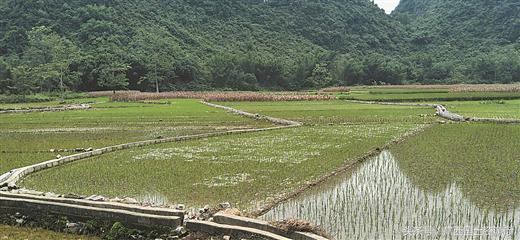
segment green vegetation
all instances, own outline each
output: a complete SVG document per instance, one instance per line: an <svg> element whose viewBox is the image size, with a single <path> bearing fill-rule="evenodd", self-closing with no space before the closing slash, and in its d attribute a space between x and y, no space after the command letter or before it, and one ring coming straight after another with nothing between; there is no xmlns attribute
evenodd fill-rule
<svg viewBox="0 0 520 240"><path fill-rule="evenodd" d="M166 144L116 152L35 174L23 181L24 186L41 190L60 192L73 192L81 194L101 194L113 197L127 195L142 198L151 195L156 195L175 203L185 203L191 206L201 206L208 203L215 204L221 201L230 201L243 208L249 207L256 202L265 200L301 186L307 182L328 173L355 158L386 143L423 123L432 122L434 117L420 117L420 113L432 113L430 109L352 104L341 101L325 101L321 102L297 102L231 103L227 104L238 108L272 116L305 121L305 127L258 133L235 135L184 142ZM361 112L370 112L358 116Z"/></svg>
<svg viewBox="0 0 520 240"><path fill-rule="evenodd" d="M337 52L353 54L370 52L379 53L394 53L403 47L401 42L405 34L399 24L369 1L359 0L321 2L309 1L288 1L238 0L218 2L208 0L200 1L131 2L125 1L111 2L76 0L65 3L58 2L20 1L9 0L0 3L0 12L5 24L0 25L0 54L0 91L22 93L26 91L51 90L60 91L64 88L76 90L111 89L128 88L152 91L158 90L226 88L240 89L309 87L314 84L327 84L329 71L326 61Z"/></svg>
<svg viewBox="0 0 520 240"><path fill-rule="evenodd" d="M23 228L0 225L0 239L11 240L27 239L36 240L49 240L53 239L68 240L96 240L100 238L88 236L81 236L69 234L59 233L47 230L30 228Z"/></svg>
<svg viewBox="0 0 520 240"><path fill-rule="evenodd" d="M462 192L475 203L484 209L493 208L502 208L506 209L517 207L520 203L520 165L518 164L520 143L518 139L520 132L520 125L470 124L450 124L436 126L396 147L392 151L399 160L399 165L413 183L424 189L435 191L443 191L453 183L460 187Z"/></svg>
<svg viewBox="0 0 520 240"><path fill-rule="evenodd" d="M162 144L118 151L31 174L18 183L23 187L45 191L86 195L96 194L112 197L130 196L144 202L159 203L183 203L193 208L226 201L243 210L251 209L298 189L365 154L413 130L438 121L432 108L351 103L343 100L314 101L218 102L224 105L253 113L303 122L301 127ZM412 209L429 209L428 215L409 212L401 217L405 219L421 216L418 221L440 221L436 212L448 206L459 215L449 218L449 224L467 218L481 219L483 210L513 209L520 204L517 152L520 127L516 125L454 123L434 126L383 153L375 167L369 162L358 167L364 174L349 173L359 177L351 183L357 190L343 189L339 190L319 189L337 195L333 199L349 199L347 205L337 204L338 212L346 206L359 210L358 203L370 209L380 209L382 202L385 210L395 215L408 205ZM273 126L267 122L252 120L200 104L197 100L159 99L150 103L134 102L108 102L106 98L92 98L93 110L79 111L2 115L0 143L7 148L0 155L10 160L1 162L2 171L54 157L49 148L99 147L137 140L229 129ZM444 87L423 89L411 88L381 88L354 88L350 93L333 93L347 96L380 97L387 101L430 101L431 96L494 96L501 98L517 92L455 92ZM470 116L520 118L520 100L442 101L451 111ZM306 195L311 206L303 217L311 221L321 214L312 204L318 204L316 195ZM358 187L360 179L366 179L374 190L360 198L357 191L369 191L364 187ZM402 228L409 223L384 214L383 219L394 219L393 228ZM364 222L344 220L354 225L341 225L341 229L355 225L358 229ZM507 216L497 213L489 221L503 221ZM296 199L287 206L298 206L281 209L300 209L301 204ZM380 221L381 214L364 215L374 222ZM425 196L436 199L434 204L422 200ZM388 193L397 193L394 198L388 197ZM491 225L482 219L482 226ZM462 201L465 206L456 205Z"/></svg>
<svg viewBox="0 0 520 240"><path fill-rule="evenodd" d="M423 82L436 83L463 82L474 82L478 83L491 82L500 82L504 83L519 82L520 72L520 47L519 43L520 31L520 3L515 0L484 1L444 0L401 0L399 7L391 14L405 26L410 34L411 50L404 61L412 63L414 67L409 69L407 79Z"/></svg>
<svg viewBox="0 0 520 240"><path fill-rule="evenodd" d="M337 85L373 84L486 82L493 83L520 82L520 54L518 44L518 4L513 0L489 2L408 0L403 2L392 16L387 15L370 1L364 0L301 1L291 0L264 1L260 0L236 0L223 2L205 1L117 2L76 0L65 3L44 1L23 1L8 0L0 3L0 14L4 17L0 29L0 93L24 95L31 92L77 90L87 91L105 89L109 90L126 88L145 91L234 89L239 90L286 89L307 89Z"/></svg>
<svg viewBox="0 0 520 240"><path fill-rule="evenodd" d="M280 204L261 218L267 220L276 221L281 219L294 218L306 220L320 226L337 239L424 239L424 233L413 234L417 226L434 226L436 239L451 239L460 233L459 229L485 229L493 228L508 229L503 235L506 239L513 239L520 233L520 229L513 223L518 221L520 210L520 166L516 150L520 143L517 139L520 129L520 125L468 124L448 124L434 126L373 158L355 166L348 171L312 188L296 197ZM495 233L484 234L477 230L474 235L478 238L484 236L492 238Z"/></svg>
<svg viewBox="0 0 520 240"><path fill-rule="evenodd" d="M104 102L102 97L99 103L93 105L95 109L78 111L33 113L21 114L3 114L0 119L0 144L2 148L0 152L0 172L5 172L12 169L54 158L57 154L66 155L76 148L98 148L117 144L163 137L176 136L233 129L272 126L266 122L253 120L233 115L221 110L202 105L195 100L173 100L168 104L120 103ZM68 152L50 153L51 149L68 149Z"/></svg>

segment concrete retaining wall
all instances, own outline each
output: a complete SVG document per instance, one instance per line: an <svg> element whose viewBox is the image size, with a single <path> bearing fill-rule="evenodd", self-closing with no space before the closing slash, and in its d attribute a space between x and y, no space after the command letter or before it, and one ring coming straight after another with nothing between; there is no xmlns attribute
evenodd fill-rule
<svg viewBox="0 0 520 240"><path fill-rule="evenodd" d="M93 220L91 219L102 220L112 222L121 222L127 226L136 227L152 228L158 226L175 228L182 225L183 219L177 216L169 216L155 215L135 212L126 210L102 208L63 203L44 200L13 198L4 197L0 196L0 208L3 213L11 213L13 214L19 212L31 216L36 217L40 214L50 214L72 218L76 220Z"/></svg>
<svg viewBox="0 0 520 240"><path fill-rule="evenodd" d="M82 199L77 199L63 198L43 196L39 196L24 194L17 194L6 192L0 192L0 197L10 198L14 201L15 199L19 199L43 201L50 201L56 203L60 203L73 205L90 207L106 209L123 210L138 213L148 214L153 215L170 216L174 216L178 217L183 220L185 212L179 210L167 208L145 207L137 205L127 204L112 202L100 202Z"/></svg>
<svg viewBox="0 0 520 240"><path fill-rule="evenodd" d="M289 240L291 239L272 233L256 229L239 226L234 226L222 224L206 221L188 220L186 223L186 227L189 231L206 233L211 235L215 235L244 236L248 237L252 235L263 239L276 240Z"/></svg>
<svg viewBox="0 0 520 240"><path fill-rule="evenodd" d="M103 154L120 150L150 145L170 142L183 141L199 139L232 134L247 133L282 129L289 126L279 126L281 127L276 127L257 129L249 129L233 130L221 132L210 133L176 137L144 141L117 145L94 150L89 152L81 153L63 157L58 159L55 159L16 169L13 170L9 173L1 176L5 179L0 179L0 187L9 186L7 187L15 188L18 181L29 174L46 169L54 167L95 156L101 155Z"/></svg>
<svg viewBox="0 0 520 240"><path fill-rule="evenodd" d="M248 228L252 228L260 230L265 231L296 240L326 240L328 239L315 234L302 232L285 232L269 224L268 222L256 219L247 218L238 216L229 215L218 213L213 216L215 222L221 224L229 225L246 227Z"/></svg>

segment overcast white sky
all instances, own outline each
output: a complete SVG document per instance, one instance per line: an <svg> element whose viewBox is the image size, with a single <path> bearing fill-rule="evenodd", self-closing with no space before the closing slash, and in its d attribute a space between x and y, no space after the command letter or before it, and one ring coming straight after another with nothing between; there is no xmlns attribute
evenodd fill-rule
<svg viewBox="0 0 520 240"><path fill-rule="evenodd" d="M384 9L387 13L391 13L391 11L395 9L395 8L399 3L400 0L374 0L374 1L379 7Z"/></svg>

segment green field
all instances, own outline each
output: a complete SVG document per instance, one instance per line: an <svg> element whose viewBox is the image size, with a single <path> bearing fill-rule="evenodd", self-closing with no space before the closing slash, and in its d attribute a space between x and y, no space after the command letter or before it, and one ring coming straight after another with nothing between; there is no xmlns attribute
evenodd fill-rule
<svg viewBox="0 0 520 240"><path fill-rule="evenodd" d="M245 128L253 128L271 126L271 124L263 121L256 121L231 114L224 111L203 105L194 100L176 100L168 104L121 103L103 102L92 105L95 109L59 112L48 112L17 114L2 114L0 120L0 172L5 172L11 169L28 165L54 158L59 153L51 153L50 149L55 149L96 148L130 142L166 137ZM60 152L62 156L72 152Z"/></svg>
<svg viewBox="0 0 520 240"><path fill-rule="evenodd" d="M472 117L499 118L511 118L520 119L520 100L496 100L492 101L467 101L439 102L447 107L451 111L465 116Z"/></svg>
<svg viewBox="0 0 520 240"><path fill-rule="evenodd" d="M431 113L432 109L354 104L341 101L324 101L320 102L303 102L225 103L230 106L247 111L304 122L305 127L259 133L226 136L186 142L166 144L117 152L42 172L32 175L23 182L25 187L64 193L71 192L82 194L100 194L112 197L127 195L142 198L151 195L157 195L173 203L185 203L191 206L201 206L226 201L232 202L243 208L248 208L256 202L261 202L302 186L306 182L328 173L353 159L362 155L421 125L435 121L434 116L420 117L421 114Z"/></svg>
<svg viewBox="0 0 520 240"><path fill-rule="evenodd" d="M427 107L389 106L351 103L346 101L337 100L335 101L293 102L289 103L283 102L237 102L221 103L228 106L254 113L270 116L295 120L300 121L308 125L325 124L363 124L394 123L413 123L418 124L435 122L434 110Z"/></svg>
<svg viewBox="0 0 520 240"><path fill-rule="evenodd" d="M394 148L393 153L400 161L401 168L413 183L421 188L436 192L442 191L452 184L460 185L461 190L472 202L485 209L492 207L509 209L520 205L520 162L519 164L520 154L516 149L520 149L520 125L472 124L447 124L428 129L422 134L413 137L404 143Z"/></svg>
<svg viewBox="0 0 520 240"><path fill-rule="evenodd" d="M43 191L112 197L132 197L144 202L163 204L186 204L190 209L227 201L242 210L251 210L297 190L366 154L411 131L422 128L426 130L391 149L407 182L434 196L453 184L460 186L462 193L479 207L514 208L520 204L519 179L515 173L520 172L517 137L520 133L519 125L506 125L463 123L441 124L433 108L355 103L343 100L323 101L263 102L218 102L220 104L252 113L302 122L301 127L215 137L147 146L113 152L31 174L18 183L23 187ZM50 152L50 149L96 148L123 143L157 138L236 129L273 127L268 121L250 119L201 104L198 100L158 100L147 103L139 102L111 102L106 98L76 99L80 102L90 102L94 109L73 111L18 114L2 114L0 120L0 171L5 172L11 169L55 158L57 154L66 155L73 152ZM467 116L505 118L520 118L520 100L441 101L431 100L429 96L446 94L443 89L367 89L363 96L392 96L386 100L400 96L423 96L421 100L403 97L402 101L441 103L453 112ZM23 229L11 228L8 234L19 234ZM423 206L421 200L414 200L417 206ZM377 205L366 206L378 210Z"/></svg>
<svg viewBox="0 0 520 240"><path fill-rule="evenodd" d="M98 237L85 236L81 236L70 234L58 233L46 230L41 229L27 228L23 228L0 225L0 239L11 240L19 240L23 239L32 240L89 240L98 240Z"/></svg>

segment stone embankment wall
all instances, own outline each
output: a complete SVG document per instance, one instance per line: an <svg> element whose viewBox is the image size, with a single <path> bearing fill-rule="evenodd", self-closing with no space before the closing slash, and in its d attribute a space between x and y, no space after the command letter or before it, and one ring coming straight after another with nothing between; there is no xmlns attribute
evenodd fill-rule
<svg viewBox="0 0 520 240"><path fill-rule="evenodd" d="M275 227L271 225L267 222L262 220L249 218L237 216L218 213L213 216L215 222L220 224L224 224L245 227L252 228L268 232L285 237L290 239L303 240L326 240L326 238L312 233L302 232L287 232Z"/></svg>
<svg viewBox="0 0 520 240"><path fill-rule="evenodd" d="M20 197L12 198L8 197L4 197L4 194L0 194L0 208L3 213L9 213L13 214L20 213L26 214L32 217L37 217L38 214L50 214L67 217L76 220L97 220L123 223L127 226L138 228L151 228L159 226L175 228L183 225L183 218L176 216L144 213L136 211L132 211L129 207L125 210L112 208L97 207L67 203L58 202L51 199L43 199L39 200Z"/></svg>

